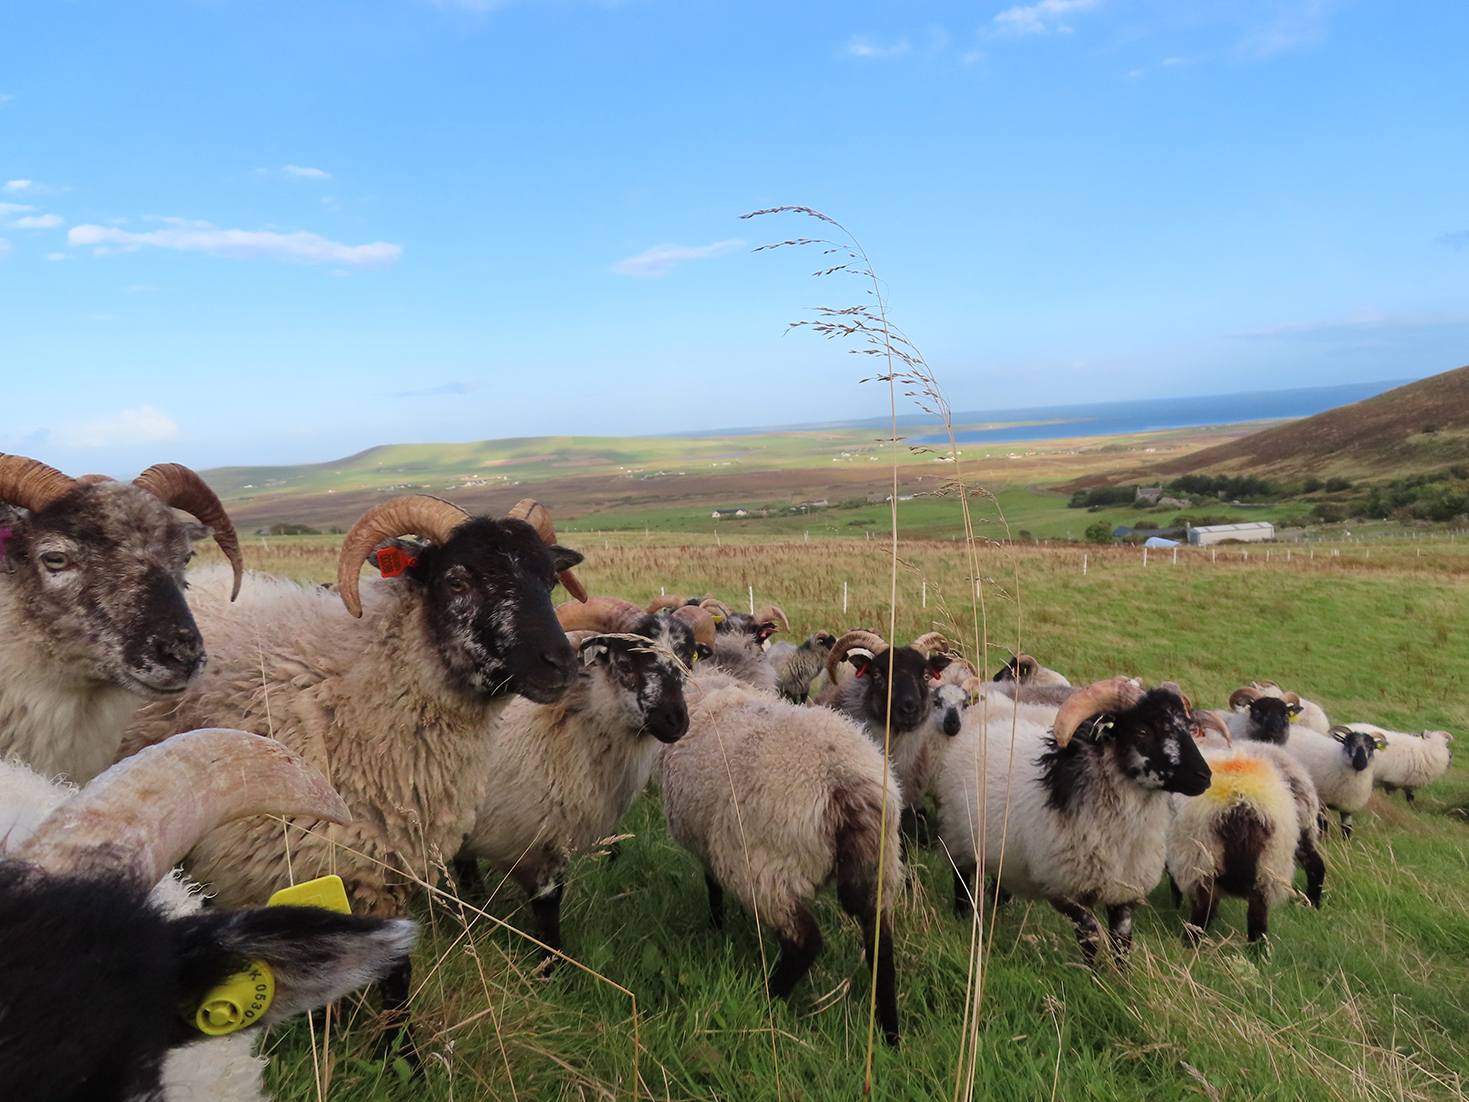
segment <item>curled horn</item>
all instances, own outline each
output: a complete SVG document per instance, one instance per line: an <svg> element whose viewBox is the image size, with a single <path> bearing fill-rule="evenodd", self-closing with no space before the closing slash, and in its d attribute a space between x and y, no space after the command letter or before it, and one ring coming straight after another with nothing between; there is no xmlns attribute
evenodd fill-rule
<svg viewBox="0 0 1469 1102"><path fill-rule="evenodd" d="M1143 699L1144 691L1137 683L1122 677L1096 682L1067 699L1061 706L1054 722L1053 736L1059 749L1067 746L1076 730L1084 721L1096 715L1129 710Z"/></svg>
<svg viewBox="0 0 1469 1102"><path fill-rule="evenodd" d="M549 511L545 506L531 499L523 499L514 506L507 516L511 519L523 520L530 523L545 544L553 546L556 542L556 535ZM570 595L581 603L589 599L586 589L569 569L559 573L559 579Z"/></svg>
<svg viewBox="0 0 1469 1102"><path fill-rule="evenodd" d="M184 510L212 529L215 541L231 564L233 572L232 601L238 596L243 576L243 561L237 537L232 524L219 498L197 473L180 464L165 463L152 465L133 480L133 484L151 493L169 506Z"/></svg>
<svg viewBox="0 0 1469 1102"><path fill-rule="evenodd" d="M1298 694L1292 691L1282 693L1280 698L1288 705L1294 706L1299 709L1301 706L1301 700Z"/></svg>
<svg viewBox="0 0 1469 1102"><path fill-rule="evenodd" d="M1277 682L1266 680L1255 680L1250 683L1252 687L1262 690L1265 695L1274 695L1268 690L1275 690L1278 692L1280 688Z"/></svg>
<svg viewBox="0 0 1469 1102"><path fill-rule="evenodd" d="M888 644L876 633L858 629L847 632L835 643L828 658L827 669L829 680L835 682L837 678L837 670L841 662L849 651L858 647L870 650L874 655L879 654L888 649Z"/></svg>
<svg viewBox="0 0 1469 1102"><path fill-rule="evenodd" d="M1266 694L1256 686L1242 687L1234 691L1229 698L1229 707L1233 710L1237 710L1248 705L1252 701L1264 698Z"/></svg>
<svg viewBox="0 0 1469 1102"><path fill-rule="evenodd" d="M1165 681L1160 684L1159 688L1167 691L1178 697L1182 702L1186 712L1192 712L1192 703L1177 683L1170 681Z"/></svg>
<svg viewBox="0 0 1469 1102"><path fill-rule="evenodd" d="M92 484L115 481L108 475L94 473L81 476L75 481L84 484Z"/></svg>
<svg viewBox="0 0 1469 1102"><path fill-rule="evenodd" d="M1210 728L1222 734L1228 746L1232 747L1232 736L1226 723L1214 712L1207 710L1190 710L1190 719L1196 730L1196 735L1202 728Z"/></svg>
<svg viewBox="0 0 1469 1102"><path fill-rule="evenodd" d="M942 633L934 631L925 634L916 639L911 646L926 657L930 657L936 652L942 654L950 654L953 649L952 645Z"/></svg>
<svg viewBox="0 0 1469 1102"><path fill-rule="evenodd" d="M707 610L716 617L716 622L729 620L733 614L729 607L717 598L711 596L707 596L700 601L698 606Z"/></svg>
<svg viewBox="0 0 1469 1102"><path fill-rule="evenodd" d="M778 606L768 606L760 609L754 614L754 619L757 624L779 624L779 630L789 633L790 627L786 615Z"/></svg>
<svg viewBox="0 0 1469 1102"><path fill-rule="evenodd" d="M0 501L34 512L41 510L76 485L78 481L43 463L23 456L0 453Z"/></svg>
<svg viewBox="0 0 1469 1102"><path fill-rule="evenodd" d="M680 595L662 595L652 599L645 610L650 614L655 614L665 609L674 609L685 606L689 600L685 597Z"/></svg>
<svg viewBox="0 0 1469 1102"><path fill-rule="evenodd" d="M556 607L555 612L564 631L592 631L602 633L623 631L631 624L642 618L646 613L631 602L613 597L597 596L588 598L585 602L573 600Z"/></svg>
<svg viewBox="0 0 1469 1102"><path fill-rule="evenodd" d="M374 506L356 522L344 541L338 564L338 589L345 606L352 616L360 618L362 614L359 586L360 570L369 552L386 539L411 534L422 536L438 544L445 542L456 528L470 516L455 504L427 495L404 495Z"/></svg>
<svg viewBox="0 0 1469 1102"><path fill-rule="evenodd" d="M671 613L673 617L687 622L693 630L696 643L700 643L712 647L716 640L716 625L712 614L707 610L698 606L684 605L677 608Z"/></svg>
<svg viewBox="0 0 1469 1102"><path fill-rule="evenodd" d="M349 809L325 777L301 756L273 739L236 730L204 729L178 735L144 749L98 776L79 794L50 814L14 855L54 872L124 871L136 884L152 886L205 835L223 823L254 815L301 816L341 823L351 821Z"/></svg>

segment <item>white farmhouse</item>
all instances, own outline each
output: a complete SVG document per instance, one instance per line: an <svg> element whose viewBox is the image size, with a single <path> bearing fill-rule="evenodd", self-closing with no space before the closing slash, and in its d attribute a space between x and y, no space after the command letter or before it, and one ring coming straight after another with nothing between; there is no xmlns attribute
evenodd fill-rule
<svg viewBox="0 0 1469 1102"><path fill-rule="evenodd" d="M1274 525L1268 522L1261 521L1194 527L1188 529L1188 542L1194 546L1207 546L1229 540L1245 542L1269 541L1275 538Z"/></svg>

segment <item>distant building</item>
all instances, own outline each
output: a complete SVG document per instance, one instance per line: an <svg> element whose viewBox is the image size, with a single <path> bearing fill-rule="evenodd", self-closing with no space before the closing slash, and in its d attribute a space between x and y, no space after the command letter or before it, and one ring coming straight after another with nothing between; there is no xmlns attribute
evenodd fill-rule
<svg viewBox="0 0 1469 1102"><path fill-rule="evenodd" d="M1155 487L1137 487L1134 501L1142 501L1157 502L1158 499L1162 492L1162 486Z"/></svg>
<svg viewBox="0 0 1469 1102"><path fill-rule="evenodd" d="M1194 527L1188 530L1188 539L1190 544L1196 546L1207 546L1230 540L1245 542L1269 541L1275 539L1275 532L1273 524L1264 521Z"/></svg>
<svg viewBox="0 0 1469 1102"><path fill-rule="evenodd" d="M868 504L874 504L886 502L890 496L882 492L869 492L866 496L866 500Z"/></svg>

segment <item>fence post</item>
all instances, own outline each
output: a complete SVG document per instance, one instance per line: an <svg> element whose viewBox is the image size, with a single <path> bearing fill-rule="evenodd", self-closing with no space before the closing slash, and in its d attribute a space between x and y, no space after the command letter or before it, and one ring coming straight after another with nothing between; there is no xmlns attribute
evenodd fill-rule
<svg viewBox="0 0 1469 1102"><path fill-rule="evenodd" d="M1084 553L1082 567L1082 572L1084 576L1087 574L1088 564L1088 555Z"/></svg>
<svg viewBox="0 0 1469 1102"><path fill-rule="evenodd" d="M1148 554L1148 549L1145 545L1143 548L1142 564L1145 568L1147 566Z"/></svg>
<svg viewBox="0 0 1469 1102"><path fill-rule="evenodd" d="M755 612L753 596L753 585L748 586L749 600L750 614L753 618Z"/></svg>
<svg viewBox="0 0 1469 1102"><path fill-rule="evenodd" d="M844 580L843 587L843 609L844 617L847 613L848 609L848 583Z"/></svg>
<svg viewBox="0 0 1469 1102"><path fill-rule="evenodd" d="M924 579L922 583L922 607L926 610L926 579Z"/></svg>

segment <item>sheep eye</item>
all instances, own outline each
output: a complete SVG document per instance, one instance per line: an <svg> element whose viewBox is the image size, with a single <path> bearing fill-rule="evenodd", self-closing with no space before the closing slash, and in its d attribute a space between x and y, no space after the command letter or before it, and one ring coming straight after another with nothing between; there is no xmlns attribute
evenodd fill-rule
<svg viewBox="0 0 1469 1102"><path fill-rule="evenodd" d="M456 594L462 594L469 588L467 583L464 579L457 577L451 577L447 579L447 586L450 592Z"/></svg>
<svg viewBox="0 0 1469 1102"><path fill-rule="evenodd" d="M45 552L40 557L42 563L46 569L52 572L58 572L66 568L70 561L68 556L61 552Z"/></svg>

